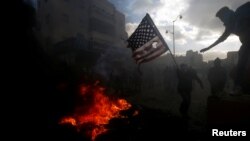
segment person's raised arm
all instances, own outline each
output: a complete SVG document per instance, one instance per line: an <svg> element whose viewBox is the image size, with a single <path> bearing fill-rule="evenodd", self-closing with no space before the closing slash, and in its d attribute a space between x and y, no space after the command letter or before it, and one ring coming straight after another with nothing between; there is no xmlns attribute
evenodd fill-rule
<svg viewBox="0 0 250 141"><path fill-rule="evenodd" d="M200 50L200 52L204 52L212 48L218 44L222 42L228 38L231 33L227 28L222 35L212 44L208 47Z"/></svg>

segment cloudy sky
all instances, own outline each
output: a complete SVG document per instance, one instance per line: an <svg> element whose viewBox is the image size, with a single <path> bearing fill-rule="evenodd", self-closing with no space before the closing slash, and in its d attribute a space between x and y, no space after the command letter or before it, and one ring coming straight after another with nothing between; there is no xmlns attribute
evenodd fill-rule
<svg viewBox="0 0 250 141"><path fill-rule="evenodd" d="M237 7L250 0L108 0L115 5L118 10L125 14L126 20L126 29L129 36L130 36L147 12L149 13L168 45L171 50L173 50L173 35L171 34L172 30L173 22L179 15L183 15L183 19L178 19L175 23L175 46L176 54L184 54L188 50L198 51L203 48L208 46L211 44L223 33L224 29L223 23L217 18L215 16L216 12L222 7L227 6L235 11ZM220 44L203 54L205 61L213 59L217 57L225 58L228 51L238 51L241 44L237 36L231 35L227 40ZM169 30L168 34L166 34L166 30Z"/></svg>

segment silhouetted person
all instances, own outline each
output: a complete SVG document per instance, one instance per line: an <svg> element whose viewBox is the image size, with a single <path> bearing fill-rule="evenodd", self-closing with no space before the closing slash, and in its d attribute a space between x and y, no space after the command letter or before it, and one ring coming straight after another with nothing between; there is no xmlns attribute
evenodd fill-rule
<svg viewBox="0 0 250 141"><path fill-rule="evenodd" d="M188 110L190 106L191 98L191 94L193 86L193 81L195 80L200 84L201 88L203 88L203 84L199 77L194 69L190 68L185 64L181 64L180 67L181 68L177 70L178 82L177 89L182 98L182 102L180 107L180 111L182 115L184 118L188 118Z"/></svg>
<svg viewBox="0 0 250 141"><path fill-rule="evenodd" d="M213 96L218 97L218 95L222 92L223 92L225 85L227 77L225 68L221 66L221 60L218 58L216 58L214 62L214 66L213 67L209 69L208 74L208 79L210 84L211 90L212 97Z"/></svg>
<svg viewBox="0 0 250 141"><path fill-rule="evenodd" d="M231 33L232 33L238 36L242 44L242 45L239 51L239 57L237 67L237 73L236 77L235 82L236 87L240 90L244 84L243 79L247 74L247 72L245 71L247 67L247 63L250 59L249 60L250 52L250 43L249 39L250 35L250 2L248 2L237 8L235 12L228 8L229 7L224 7L219 10L216 14L216 17L220 18L220 20L224 23L225 27L225 30L218 40L216 40L213 44L208 47L201 50L201 52L204 52L208 50L227 39Z"/></svg>

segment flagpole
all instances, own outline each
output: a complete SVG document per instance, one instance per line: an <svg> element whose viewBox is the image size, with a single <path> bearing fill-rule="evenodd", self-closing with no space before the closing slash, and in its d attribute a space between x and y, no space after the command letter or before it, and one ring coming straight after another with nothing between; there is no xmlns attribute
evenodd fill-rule
<svg viewBox="0 0 250 141"><path fill-rule="evenodd" d="M176 65L176 66L178 70L178 65L171 51L163 38L155 25L149 14L147 13L146 15L149 20L153 26L153 27L155 30L161 41L163 42L164 46L168 47L168 49L173 60L175 65Z"/></svg>
<svg viewBox="0 0 250 141"><path fill-rule="evenodd" d="M175 66L176 64L176 66L178 70L178 65L170 49L169 50L170 54L172 59L173 59ZM165 41L164 40L164 42L165 42Z"/></svg>

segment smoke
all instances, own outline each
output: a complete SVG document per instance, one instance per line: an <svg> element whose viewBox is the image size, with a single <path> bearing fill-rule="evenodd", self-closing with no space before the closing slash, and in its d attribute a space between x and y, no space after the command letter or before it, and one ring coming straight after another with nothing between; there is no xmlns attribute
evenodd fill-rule
<svg viewBox="0 0 250 141"><path fill-rule="evenodd" d="M227 56L227 52L217 51L211 51L209 52L205 53L207 54L203 54L203 58L206 63L207 61L216 59L218 57L221 59L225 59Z"/></svg>
<svg viewBox="0 0 250 141"><path fill-rule="evenodd" d="M128 71L134 67L135 67L135 64L131 56L131 52L129 48L113 47L106 49L105 52L102 53L94 67L94 72L98 74L103 77L106 81L110 80L111 73L113 75L120 75L122 72L127 71Z"/></svg>

